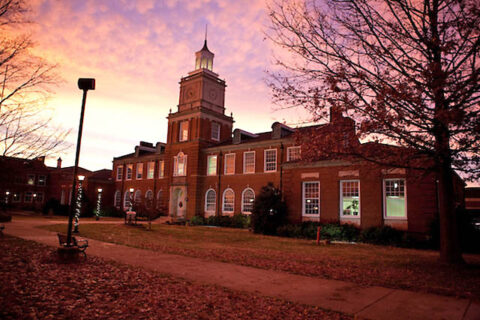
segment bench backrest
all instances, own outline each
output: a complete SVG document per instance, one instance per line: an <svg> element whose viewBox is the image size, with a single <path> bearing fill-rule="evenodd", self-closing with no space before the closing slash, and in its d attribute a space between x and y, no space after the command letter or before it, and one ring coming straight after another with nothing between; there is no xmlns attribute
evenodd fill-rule
<svg viewBox="0 0 480 320"><path fill-rule="evenodd" d="M60 245L68 245L68 236L64 234L58 233L57 234L59 241ZM77 245L77 243L76 238L72 236L71 239L73 245Z"/></svg>

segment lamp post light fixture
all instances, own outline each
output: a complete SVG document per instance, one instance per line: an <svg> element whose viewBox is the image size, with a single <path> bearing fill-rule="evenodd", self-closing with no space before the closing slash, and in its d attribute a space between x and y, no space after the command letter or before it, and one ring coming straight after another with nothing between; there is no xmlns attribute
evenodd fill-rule
<svg viewBox="0 0 480 320"><path fill-rule="evenodd" d="M71 202L69 213L69 217L67 233L67 245L71 247L72 241L72 231L73 209L73 205L74 203L78 170L78 166L80 153L81 142L83 127L83 123L85 107L86 99L88 90L95 90L95 79L91 78L79 78L78 81L78 89L83 90L83 94L78 133L77 141L75 162L73 176L72 190L70 198Z"/></svg>
<svg viewBox="0 0 480 320"><path fill-rule="evenodd" d="M130 194L130 210L128 211L133 211L133 199L134 201L133 196L134 188L130 188L129 190Z"/></svg>
<svg viewBox="0 0 480 320"><path fill-rule="evenodd" d="M8 191L6 191L5 194L5 205L4 210L6 211L8 208L8 204L9 196L10 192Z"/></svg>
<svg viewBox="0 0 480 320"><path fill-rule="evenodd" d="M76 208L75 213L74 228L73 232L75 233L79 233L78 226L79 228L79 219L81 212L82 189L82 184L85 177L83 175L79 175L78 178L78 188L76 202Z"/></svg>
<svg viewBox="0 0 480 320"><path fill-rule="evenodd" d="M98 188L97 202L96 219L98 221L100 217L101 208L101 204L102 192L103 191L102 188Z"/></svg>

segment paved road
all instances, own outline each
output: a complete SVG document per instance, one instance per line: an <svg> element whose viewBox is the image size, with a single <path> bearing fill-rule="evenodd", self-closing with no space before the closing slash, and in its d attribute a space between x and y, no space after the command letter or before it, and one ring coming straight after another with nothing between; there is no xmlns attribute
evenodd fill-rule
<svg viewBox="0 0 480 320"><path fill-rule="evenodd" d="M163 273L202 283L213 284L236 290L256 293L353 315L358 319L377 319L382 320L411 319L480 320L480 303L451 297L378 287L365 287L347 282L295 275L286 273L205 260L177 255L166 254L93 240L89 240L88 254ZM14 218L13 222L7 223L4 233L53 246L58 246L58 241L55 233L36 228L40 225L62 222L58 220L47 220L43 218L18 220ZM103 221L99 223L113 223Z"/></svg>

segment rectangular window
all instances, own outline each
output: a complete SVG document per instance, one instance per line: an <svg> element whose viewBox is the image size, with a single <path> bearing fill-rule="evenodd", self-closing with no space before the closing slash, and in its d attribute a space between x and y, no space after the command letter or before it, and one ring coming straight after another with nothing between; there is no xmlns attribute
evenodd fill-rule
<svg viewBox="0 0 480 320"><path fill-rule="evenodd" d="M340 181L340 216L347 218L360 218L360 180L346 180L344 181Z"/></svg>
<svg viewBox="0 0 480 320"><path fill-rule="evenodd" d="M211 139L217 141L221 140L220 139L220 124L216 123L217 122L212 122L211 127Z"/></svg>
<svg viewBox="0 0 480 320"><path fill-rule="evenodd" d="M19 193L14 193L13 196L12 201L15 202L20 202L21 200L21 194Z"/></svg>
<svg viewBox="0 0 480 320"><path fill-rule="evenodd" d="M174 173L173 171L174 176L186 176L186 175L187 155L182 154L184 153L179 153L179 155L175 156L174 159Z"/></svg>
<svg viewBox="0 0 480 320"><path fill-rule="evenodd" d="M34 185L35 183L35 175L28 175L27 178L27 184L30 185Z"/></svg>
<svg viewBox="0 0 480 320"><path fill-rule="evenodd" d="M189 125L188 121L182 121L181 123L180 121L179 136L179 141L187 141L188 139L188 132L189 128L188 125Z"/></svg>
<svg viewBox="0 0 480 320"><path fill-rule="evenodd" d="M36 194L36 197L35 202L42 203L43 203L43 200L44 196L43 192L40 192Z"/></svg>
<svg viewBox="0 0 480 320"><path fill-rule="evenodd" d="M136 166L136 179L138 180L142 179L143 175L143 163L137 163Z"/></svg>
<svg viewBox="0 0 480 320"><path fill-rule="evenodd" d="M277 161L277 150L275 149L264 150L264 171L267 172L274 172L276 171Z"/></svg>
<svg viewBox="0 0 480 320"><path fill-rule="evenodd" d="M287 161L291 161L300 160L301 158L301 147L299 146L295 146L293 147L288 147L287 150Z"/></svg>
<svg viewBox="0 0 480 320"><path fill-rule="evenodd" d="M126 180L131 180L132 178L133 164L129 164L125 167L127 168L126 173Z"/></svg>
<svg viewBox="0 0 480 320"><path fill-rule="evenodd" d="M32 202L33 194L32 192L27 192L25 193L24 202L28 202L28 203Z"/></svg>
<svg viewBox="0 0 480 320"><path fill-rule="evenodd" d="M251 151L247 152L244 152L243 157L243 173L255 173L255 151Z"/></svg>
<svg viewBox="0 0 480 320"><path fill-rule="evenodd" d="M405 194L406 196L405 180L403 179L384 179L384 218L406 218L406 203Z"/></svg>
<svg viewBox="0 0 480 320"><path fill-rule="evenodd" d="M211 155L207 157L207 175L211 176L217 174L217 156L215 155Z"/></svg>
<svg viewBox="0 0 480 320"><path fill-rule="evenodd" d="M313 181L311 182L303 182L303 207L302 214L307 216L316 215L320 215L320 183L317 181Z"/></svg>
<svg viewBox="0 0 480 320"><path fill-rule="evenodd" d="M147 179L153 179L154 177L155 162L153 161L151 161L147 163Z"/></svg>
<svg viewBox="0 0 480 320"><path fill-rule="evenodd" d="M37 185L40 186L45 186L46 184L46 176L44 175L40 175L38 176Z"/></svg>
<svg viewBox="0 0 480 320"><path fill-rule="evenodd" d="M158 177L161 178L165 177L164 176L164 160L160 160L159 163L159 173Z"/></svg>
<svg viewBox="0 0 480 320"><path fill-rule="evenodd" d="M224 169L224 174L226 175L230 175L235 174L235 154L231 153L232 154L226 154L224 160L225 160Z"/></svg>
<svg viewBox="0 0 480 320"><path fill-rule="evenodd" d="M123 166L117 166L116 176L116 180L119 181L121 181L123 177Z"/></svg>

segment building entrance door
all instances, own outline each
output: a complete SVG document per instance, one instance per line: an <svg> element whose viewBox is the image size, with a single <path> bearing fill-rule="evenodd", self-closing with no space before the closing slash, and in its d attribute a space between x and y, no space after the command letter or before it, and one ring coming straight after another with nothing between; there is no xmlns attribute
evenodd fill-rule
<svg viewBox="0 0 480 320"><path fill-rule="evenodd" d="M171 192L170 207L170 212L172 217L180 219L185 219L186 217L186 188L184 187L173 187L173 192Z"/></svg>

